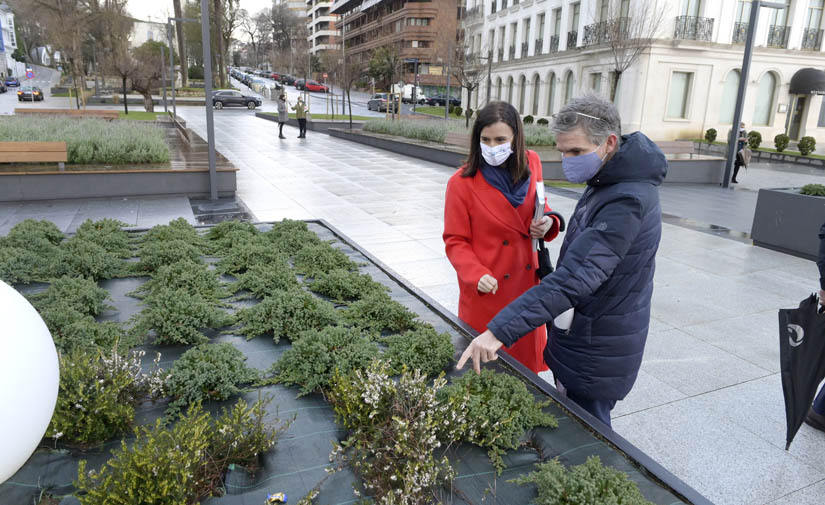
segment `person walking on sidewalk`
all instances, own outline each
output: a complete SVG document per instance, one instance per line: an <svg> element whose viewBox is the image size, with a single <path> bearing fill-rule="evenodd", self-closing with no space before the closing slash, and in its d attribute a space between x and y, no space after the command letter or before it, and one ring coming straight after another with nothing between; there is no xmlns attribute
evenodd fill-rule
<svg viewBox="0 0 825 505"><path fill-rule="evenodd" d="M818 393L814 400L813 404L805 418L805 423L821 431L825 432L825 386L823 386ZM825 222L821 228L818 236L820 240L817 264L820 274L820 287L819 296L820 304L825 304Z"/></svg>
<svg viewBox="0 0 825 505"><path fill-rule="evenodd" d="M494 101L479 112L470 137L469 156L465 165L457 170L447 183L443 239L448 259L456 270L459 286L459 317L477 331L483 331L492 317L514 299L539 282L537 274L538 258L532 239L553 240L559 233L560 223L557 218L545 216L534 222L537 183L543 184L541 161L536 153L525 148L522 122L516 109L506 102ZM547 370L543 355L547 340L545 326L526 331L524 337L505 351L535 373Z"/></svg>
<svg viewBox="0 0 825 505"><path fill-rule="evenodd" d="M292 106L292 109L296 111L296 117L299 124L299 134L298 138L306 138L306 107L303 101L302 97L299 97L296 104Z"/></svg>
<svg viewBox="0 0 825 505"><path fill-rule="evenodd" d="M480 371L480 363L495 360L499 347L512 345L525 333L541 326L574 308L572 321L562 327L553 323L544 356L555 378L559 391L609 427L611 409L632 389L641 365L649 326L656 254L661 236L662 225L658 186L664 181L668 164L662 151L640 131L621 136L621 119L614 104L600 97L589 95L571 100L553 119L552 129L556 135L556 148L561 152L563 173L570 182L587 184L570 220L562 246L556 270L503 309L487 325L487 330L473 340L459 359L457 369L472 358L474 370Z"/></svg>
<svg viewBox="0 0 825 505"><path fill-rule="evenodd" d="M284 124L288 121L288 109L285 94L281 93L277 100L278 115L279 135L279 139L283 139L287 138L283 135L283 128Z"/></svg>
<svg viewBox="0 0 825 505"><path fill-rule="evenodd" d="M745 128L745 123L741 121L739 130L738 132L737 143L734 166L734 170L731 182L734 183L738 183L737 178L739 171L742 166L746 167L749 160L745 160L743 150L747 142L747 132Z"/></svg>

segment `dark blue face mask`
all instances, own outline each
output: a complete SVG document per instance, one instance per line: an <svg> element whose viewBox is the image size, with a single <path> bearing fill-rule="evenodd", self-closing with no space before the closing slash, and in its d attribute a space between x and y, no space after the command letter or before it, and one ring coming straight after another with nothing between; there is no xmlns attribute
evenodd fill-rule
<svg viewBox="0 0 825 505"><path fill-rule="evenodd" d="M594 177L600 170L604 162L604 158L599 157L597 153L598 148L605 143L603 142L593 152L578 156L562 157L562 166L564 174L568 181L575 183L585 183Z"/></svg>

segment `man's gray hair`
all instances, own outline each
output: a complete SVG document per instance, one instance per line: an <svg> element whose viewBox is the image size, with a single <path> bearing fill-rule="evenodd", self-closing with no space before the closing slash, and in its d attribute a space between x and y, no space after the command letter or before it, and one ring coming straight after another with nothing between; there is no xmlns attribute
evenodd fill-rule
<svg viewBox="0 0 825 505"><path fill-rule="evenodd" d="M566 133L581 127L591 143L598 145L602 144L610 134L615 134L621 141L621 120L616 106L608 100L592 94L588 94L570 100L553 118L551 129L555 134Z"/></svg>

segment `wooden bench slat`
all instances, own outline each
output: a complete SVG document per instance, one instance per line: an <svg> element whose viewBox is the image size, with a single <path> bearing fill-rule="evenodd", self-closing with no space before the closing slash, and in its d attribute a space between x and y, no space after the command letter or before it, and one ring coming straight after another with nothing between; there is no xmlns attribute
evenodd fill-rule
<svg viewBox="0 0 825 505"><path fill-rule="evenodd" d="M18 152L16 153L4 152L0 153L0 162L4 163L25 162L68 162L67 154L65 151L61 153L59 152L23 153Z"/></svg>
<svg viewBox="0 0 825 505"><path fill-rule="evenodd" d="M7 152L66 152L67 148L66 142L54 141L56 142L0 142L0 153Z"/></svg>

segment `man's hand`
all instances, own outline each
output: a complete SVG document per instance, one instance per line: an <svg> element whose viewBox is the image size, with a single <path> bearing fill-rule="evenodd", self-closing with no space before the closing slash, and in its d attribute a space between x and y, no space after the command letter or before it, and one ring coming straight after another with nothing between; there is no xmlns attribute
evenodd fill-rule
<svg viewBox="0 0 825 505"><path fill-rule="evenodd" d="M477 289L481 293L490 293L494 294L497 292L498 286L497 280L489 274L485 274L479 280Z"/></svg>
<svg viewBox="0 0 825 505"><path fill-rule="evenodd" d="M476 373L480 375L480 364L489 362L497 359L496 351L504 345L496 338L491 331L487 330L474 339L466 349L459 360L456 369L462 369L467 360L472 358L473 363L473 367Z"/></svg>
<svg viewBox="0 0 825 505"><path fill-rule="evenodd" d="M532 221L530 227L530 237L538 239L543 238L552 226L554 221L551 217L547 216L543 216L539 221Z"/></svg>

